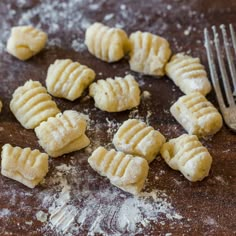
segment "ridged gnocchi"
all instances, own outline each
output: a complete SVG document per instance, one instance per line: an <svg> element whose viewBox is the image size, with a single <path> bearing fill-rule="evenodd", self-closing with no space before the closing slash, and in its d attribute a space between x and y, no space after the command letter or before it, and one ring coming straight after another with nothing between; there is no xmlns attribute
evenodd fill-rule
<svg viewBox="0 0 236 236"><path fill-rule="evenodd" d="M60 112L56 104L52 99L40 82L36 81L28 80L24 85L17 88L14 92L10 104L10 108L16 118L21 124L21 125L27 129L32 129L39 125L43 121L47 120L50 117L54 116Z"/></svg>
<svg viewBox="0 0 236 236"><path fill-rule="evenodd" d="M183 53L179 53L171 57L170 61L166 66L165 68L167 76L173 80L174 82L180 89L183 93L188 94L194 92L199 92L204 95L208 94L211 90L211 85L207 77L207 75L206 71L204 67L200 62L200 58L194 58Z"/></svg>
<svg viewBox="0 0 236 236"><path fill-rule="evenodd" d="M154 159L159 152L161 147L165 141L165 137L161 133L150 126L148 126L143 122L136 119L130 119L125 121L118 130L113 139L113 143L117 150L133 155L144 157L149 163L154 160Z"/></svg>
<svg viewBox="0 0 236 236"><path fill-rule="evenodd" d="M103 176L105 176L109 179L112 184L125 191L134 194L138 194L142 190L143 186L148 174L149 167L147 161L143 158L135 156L127 155L121 152L117 152L113 149L109 151L102 147L98 147L92 154L89 158L88 161L91 167L96 171Z"/></svg>
<svg viewBox="0 0 236 236"><path fill-rule="evenodd" d="M21 60L26 60L33 56L39 52L44 48L47 41L47 34L31 26L18 26L12 28L10 38L8 39L7 46L7 51L14 56Z"/></svg>
<svg viewBox="0 0 236 236"><path fill-rule="evenodd" d="M161 37L147 32L142 32L138 31L131 34L129 38L130 44L130 58L129 62L131 70L145 74L149 75L158 76L163 76L165 73L164 68L171 54L171 50L169 44L167 40Z"/></svg>
<svg viewBox="0 0 236 236"><path fill-rule="evenodd" d="M89 52L98 58L104 61L109 62L114 62L119 60L124 57L124 55L128 52L129 48L129 43L128 38L125 32L121 29L115 28L111 28L100 23L97 22L93 24L86 30L85 39L85 43L88 48Z"/></svg>
<svg viewBox="0 0 236 236"><path fill-rule="evenodd" d="M195 135L190 135L184 134L179 137L171 140L163 145L161 149L161 154L165 161L171 168L175 170L179 170L187 179L193 182L203 180L209 173L211 166L212 162L212 158L207 149L203 147L201 143Z"/></svg>
<svg viewBox="0 0 236 236"><path fill-rule="evenodd" d="M140 101L140 91L139 86L132 75L127 75L123 78L119 77L115 77L115 79L109 78L105 80L99 80L95 83L92 83L89 88L89 95L94 98L95 102L95 106L104 111L111 112L118 112L126 110L131 109L139 105Z"/></svg>
<svg viewBox="0 0 236 236"><path fill-rule="evenodd" d="M42 122L39 126L35 128L35 133L39 140L39 143L48 154L52 157L57 157L67 153L79 150L89 145L90 143L89 138L85 135L86 125L86 120L77 112L72 110L68 110L63 113L56 114L56 117L51 117L46 121Z"/></svg>
<svg viewBox="0 0 236 236"><path fill-rule="evenodd" d="M32 150L29 148L25 148L23 149L19 147L14 147L9 144L5 144L2 148L1 159L2 157L1 166L1 174L7 177L15 180L31 188L33 188L37 185L43 180L46 175L48 171L48 156L46 153L42 153L38 150Z"/></svg>
<svg viewBox="0 0 236 236"><path fill-rule="evenodd" d="M73 62L69 58L64 60L57 60L52 64L50 66L47 73L46 84L47 89L50 94L56 97L64 98L73 101L81 96L83 92L95 78L95 72L91 69L77 62Z"/></svg>
<svg viewBox="0 0 236 236"><path fill-rule="evenodd" d="M175 118L184 128L189 134L194 134L198 136L203 136L210 135L214 134L220 130L223 124L222 116L213 105L213 104L208 101L201 93L197 92L186 95L179 98L178 101L173 104L170 109L171 113Z"/></svg>

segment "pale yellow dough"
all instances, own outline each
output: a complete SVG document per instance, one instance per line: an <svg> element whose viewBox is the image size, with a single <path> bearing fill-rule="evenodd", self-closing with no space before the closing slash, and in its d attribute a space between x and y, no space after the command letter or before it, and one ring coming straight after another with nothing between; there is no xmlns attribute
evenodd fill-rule
<svg viewBox="0 0 236 236"><path fill-rule="evenodd" d="M161 133L150 126L148 126L143 122L136 119L130 119L125 121L118 130L113 139L113 143L117 150L133 155L144 157L149 163L154 160L154 159L159 152L161 147L165 141L165 137Z"/></svg>
<svg viewBox="0 0 236 236"><path fill-rule="evenodd" d="M113 149L109 151L102 147L98 147L92 154L89 158L88 161L91 167L96 171L103 176L105 176L109 179L112 184L125 191L134 194L138 194L142 189L145 181L147 177L149 168L148 163L144 158L136 156L128 155L121 152L117 152Z"/></svg>
<svg viewBox="0 0 236 236"><path fill-rule="evenodd" d="M147 32L142 32L138 31L131 34L129 38L130 44L130 60L129 62L131 70L145 74L149 75L158 76L164 76L165 72L164 68L171 54L171 50L169 44L167 40L161 37Z"/></svg>
<svg viewBox="0 0 236 236"><path fill-rule="evenodd" d="M47 34L31 26L18 26L12 28L10 38L8 39L7 46L7 51L14 56L21 60L26 60L30 58L39 52L44 48L47 41Z"/></svg>
<svg viewBox="0 0 236 236"><path fill-rule="evenodd" d="M69 59L62 60L57 60L52 64L50 66L47 73L46 84L48 92L53 96L67 99L73 101L81 96L83 92L95 78L95 72L91 69L77 62L73 62Z"/></svg>
<svg viewBox="0 0 236 236"><path fill-rule="evenodd" d="M115 77L115 79L109 78L105 80L99 80L95 83L92 83L89 88L89 95L93 97L95 101L95 106L104 111L113 112L118 112L131 109L139 105L140 101L140 91L139 86L132 75L127 75L123 78L119 77Z"/></svg>
<svg viewBox="0 0 236 236"><path fill-rule="evenodd" d="M129 43L128 38L126 34L123 30L116 28L111 28L100 23L97 22L93 24L86 30L85 39L85 43L88 48L89 52L98 58L104 61L109 62L114 62L119 60L124 57L124 55L128 52L129 48Z"/></svg>
<svg viewBox="0 0 236 236"><path fill-rule="evenodd" d="M48 171L48 154L42 153L38 150L32 150L29 148L12 147L10 144L5 144L2 148L1 159L2 157L1 166L1 173L5 176L15 180L31 188L33 188L37 185L43 180L46 175Z"/></svg>
<svg viewBox="0 0 236 236"><path fill-rule="evenodd" d="M215 107L199 92L196 92L180 97L177 102L174 103L170 109L171 113L175 118L184 128L189 134L194 134L200 137L214 134L220 130L223 124L223 120L221 115Z"/></svg>
<svg viewBox="0 0 236 236"><path fill-rule="evenodd" d="M194 92L199 92L204 95L208 94L211 90L211 85L207 77L207 75L206 71L204 67L201 63L199 58L194 58L183 53L179 53L171 57L170 61L166 66L165 68L167 76L173 80L174 82L180 89L183 93L188 94Z"/></svg>
<svg viewBox="0 0 236 236"><path fill-rule="evenodd" d="M50 95L47 93L46 88L43 87L40 82L36 81L29 80L22 86L17 88L13 94L12 99L10 103L10 108L13 113L17 119L21 124L21 125L27 129L32 129L36 127L43 121L47 120L49 117L54 116L60 112L56 104L52 99Z"/></svg>
<svg viewBox="0 0 236 236"><path fill-rule="evenodd" d="M187 179L193 182L203 180L209 173L211 166L212 162L212 158L205 146L204 148L198 139L197 136L193 135L184 134L179 137L171 140L163 145L161 149L161 154L165 161L171 168L175 170L179 170Z"/></svg>
<svg viewBox="0 0 236 236"><path fill-rule="evenodd" d="M62 155L68 153L82 149L90 144L89 140L85 134L86 126L86 122L84 118L77 112L72 110L68 110L63 113L56 114L56 117L51 117L46 121L42 122L35 130L36 135L39 139L39 143L44 149L51 157L57 157Z"/></svg>

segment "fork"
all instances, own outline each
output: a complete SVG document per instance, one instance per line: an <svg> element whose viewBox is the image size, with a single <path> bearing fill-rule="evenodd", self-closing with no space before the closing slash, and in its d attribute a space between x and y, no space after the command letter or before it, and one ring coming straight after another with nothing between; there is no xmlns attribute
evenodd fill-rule
<svg viewBox="0 0 236 236"><path fill-rule="evenodd" d="M219 106L225 122L228 127L234 131L236 131L236 106L234 96L236 96L236 69L233 60L231 49L229 43L226 29L225 25L221 25L220 28L222 35L224 46L224 51L226 55L226 59L229 69L230 74L226 71L226 65L221 52L221 48L219 36L216 26L212 26L213 35L214 39L213 41L211 41L209 32L207 28L204 29L205 46L207 54L208 62L210 69L212 83L216 94ZM216 70L217 66L217 60L218 64L223 82L223 87L225 92L226 98L228 104L226 105L223 97L222 92L219 81L219 77ZM233 53L236 55L236 38L234 29L231 23L229 26L231 38L232 43L234 51ZM233 88L234 92L232 91L230 83L228 74L229 74L232 80ZM215 47L216 55L217 59L216 61L214 57L214 49ZM214 44L212 46L213 42L214 40Z"/></svg>

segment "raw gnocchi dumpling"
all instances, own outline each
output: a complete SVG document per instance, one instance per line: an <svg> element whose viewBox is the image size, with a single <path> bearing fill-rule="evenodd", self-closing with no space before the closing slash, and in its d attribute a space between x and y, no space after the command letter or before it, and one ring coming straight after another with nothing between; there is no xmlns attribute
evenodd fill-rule
<svg viewBox="0 0 236 236"><path fill-rule="evenodd" d="M0 99L0 113L2 109L3 104L2 106L2 101Z"/></svg>
<svg viewBox="0 0 236 236"><path fill-rule="evenodd" d="M42 122L39 126L35 128L35 133L39 140L39 143L48 154L52 157L57 157L62 155L68 153L79 150L89 145L90 141L85 134L86 126L86 120L77 112L72 110L68 110L63 113L56 114L56 117L51 117L46 121Z"/></svg>
<svg viewBox="0 0 236 236"><path fill-rule="evenodd" d="M95 106L104 111L113 112L118 112L126 110L131 109L139 105L140 101L140 91L139 86L132 75L128 75L123 78L119 77L115 77L115 79L109 78L105 80L99 80L95 83L92 83L89 88L89 95L93 97L95 101Z"/></svg>
<svg viewBox="0 0 236 236"><path fill-rule="evenodd" d="M18 26L12 28L10 38L8 39L7 46L7 51L14 56L21 60L26 60L33 56L39 52L44 48L47 41L47 34L42 31L35 28L31 26Z"/></svg>
<svg viewBox="0 0 236 236"><path fill-rule="evenodd" d="M39 125L43 121L47 120L49 117L54 116L60 112L56 104L52 99L50 95L47 93L46 88L43 87L40 82L36 81L29 80L22 86L17 88L13 94L12 99L10 103L10 108L13 113L17 119L21 124L21 125L27 129L32 129Z"/></svg>
<svg viewBox="0 0 236 236"><path fill-rule="evenodd" d="M12 147L10 144L5 144L2 148L1 159L2 157L1 166L1 174L7 177L15 180L31 188L33 188L37 185L43 180L46 175L48 171L48 155L45 153L41 153L38 149L32 150L29 148Z"/></svg>
<svg viewBox="0 0 236 236"><path fill-rule="evenodd" d="M97 22L93 24L86 30L85 40L85 44L87 45L89 52L98 58L104 61L109 62L114 62L119 60L124 57L124 55L128 52L129 48L129 43L128 38L126 34L123 30L116 28L111 28L100 23Z"/></svg>
<svg viewBox="0 0 236 236"><path fill-rule="evenodd" d="M46 84L48 92L55 97L59 97L67 99L73 101L81 96L83 92L95 78L95 72L91 69L77 62L73 62L69 58L64 60L57 60L49 67L46 80Z"/></svg>
<svg viewBox="0 0 236 236"><path fill-rule="evenodd" d="M194 92L199 92L204 95L208 94L211 90L211 85L207 77L207 75L206 71L204 67L201 63L199 58L194 58L183 53L178 53L172 57L169 63L165 66L166 73L174 82L180 89L183 93L188 94Z"/></svg>
<svg viewBox="0 0 236 236"><path fill-rule="evenodd" d="M129 62L131 70L145 74L149 75L158 76L163 76L165 73L164 68L171 54L171 50L169 44L167 40L161 37L147 32L142 32L138 31L131 34L129 39L130 43L130 60Z"/></svg>
<svg viewBox="0 0 236 236"><path fill-rule="evenodd" d="M171 140L163 145L161 149L161 154L165 161L171 168L175 170L179 170L187 179L193 182L203 180L209 173L211 166L212 162L212 158L208 151L201 143L198 139L197 136L193 135L184 134L179 137Z"/></svg>
<svg viewBox="0 0 236 236"><path fill-rule="evenodd" d="M221 114L217 110L201 93L195 92L181 97L171 106L170 111L175 118L184 128L189 134L194 134L198 136L202 136L213 135L221 129L223 123Z"/></svg>
<svg viewBox="0 0 236 236"><path fill-rule="evenodd" d="M113 143L117 150L133 155L144 157L149 163L154 160L154 159L159 152L161 147L165 141L165 137L161 133L150 126L148 126L143 122L136 119L130 119L125 121L118 130L113 139Z"/></svg>
<svg viewBox="0 0 236 236"><path fill-rule="evenodd" d="M113 149L109 151L102 147L98 147L92 154L89 158L88 161L91 167L96 171L103 176L105 176L109 179L112 184L125 191L134 194L138 194L142 190L143 186L148 174L149 167L147 162L144 158L136 156L128 155L121 152L117 152Z"/></svg>

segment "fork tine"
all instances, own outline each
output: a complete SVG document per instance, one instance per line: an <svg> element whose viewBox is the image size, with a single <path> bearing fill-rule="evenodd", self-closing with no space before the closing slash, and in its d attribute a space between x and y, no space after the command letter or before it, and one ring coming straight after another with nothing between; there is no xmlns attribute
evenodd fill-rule
<svg viewBox="0 0 236 236"><path fill-rule="evenodd" d="M226 96L229 106L234 106L235 104L235 102L232 93L231 88L229 83L229 79L226 70L224 60L223 60L220 48L219 37L218 32L217 34L216 28L214 25L212 28L214 36L214 40L217 56L218 62L220 69L222 77L224 87Z"/></svg>
<svg viewBox="0 0 236 236"><path fill-rule="evenodd" d="M229 25L230 29L231 37L233 45L235 56L236 54L236 38L234 29L232 25L232 24ZM232 67L235 68L232 70L234 70L233 75L231 71L231 73L234 87L234 91L233 95L236 96L236 71L235 66ZM231 61L232 63L234 66L233 62L232 58Z"/></svg>
<svg viewBox="0 0 236 236"><path fill-rule="evenodd" d="M223 98L219 83L219 79L216 70L216 68L214 60L213 53L211 45L209 35L209 33L206 27L204 30L205 46L207 53L208 62L210 70L211 75L211 79L215 90L218 102L221 109L223 109L225 108L225 104Z"/></svg>

